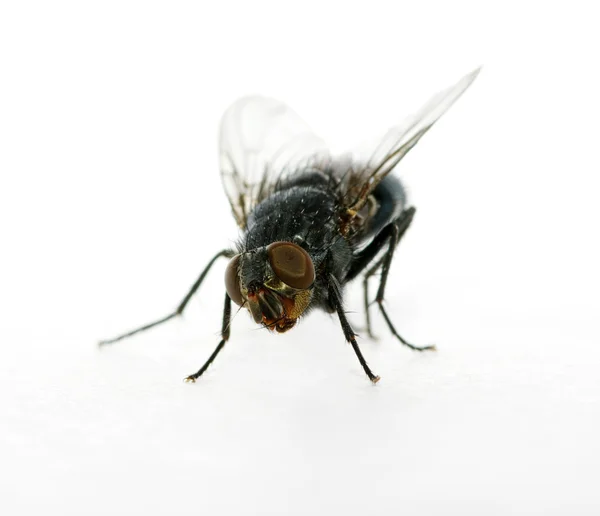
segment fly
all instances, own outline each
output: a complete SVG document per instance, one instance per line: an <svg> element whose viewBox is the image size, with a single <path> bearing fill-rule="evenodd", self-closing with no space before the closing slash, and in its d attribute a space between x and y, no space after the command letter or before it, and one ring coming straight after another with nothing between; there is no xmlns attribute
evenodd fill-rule
<svg viewBox="0 0 600 516"><path fill-rule="evenodd" d="M416 210L407 203L405 190L399 179L390 173L421 138L473 82L479 73L478 68L449 88L435 95L421 110L401 124L390 129L370 154L362 158L352 159L331 155L325 143L287 106L275 100L256 96L242 98L229 107L223 116L220 128L220 171L223 185L241 234L235 249L222 249L212 258L174 312L158 320L114 338L102 341L101 345L110 344L164 323L182 314L214 263L221 257L230 259L225 274L225 290L221 340L211 355L200 369L187 377L185 381L193 382L205 372L229 340L232 303L247 309L255 322L277 333L285 333L313 309L321 309L337 315L344 337L351 345L367 377L375 384L380 378L368 366L343 308L343 292L346 285L362 273L367 332L372 337L369 307L368 279L376 273L381 273L378 289L374 300L392 334L404 345L416 351L433 350L434 346L415 346L403 338L396 330L383 304L387 279L396 247L411 224Z"/></svg>

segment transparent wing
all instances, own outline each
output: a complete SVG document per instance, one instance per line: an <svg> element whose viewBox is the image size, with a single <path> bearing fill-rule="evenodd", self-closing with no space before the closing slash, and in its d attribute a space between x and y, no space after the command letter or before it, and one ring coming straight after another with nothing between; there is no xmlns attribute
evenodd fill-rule
<svg viewBox="0 0 600 516"><path fill-rule="evenodd" d="M222 117L220 129L220 166L222 182L238 225L242 228L246 227L248 215L255 205L267 197L274 187L284 176L327 156L327 149L323 140L314 134L305 122L292 110L284 104L274 99L256 96L241 98L229 107Z"/></svg>
<svg viewBox="0 0 600 516"><path fill-rule="evenodd" d="M434 124L454 103L472 83L480 72L480 67L462 78L454 85L440 92L433 97L416 113L410 116L401 124L390 129L367 159L355 166L352 172L345 179L345 194L346 204L352 212L358 212L366 203L369 195L384 177L391 172L400 161L417 143L420 139Z"/></svg>

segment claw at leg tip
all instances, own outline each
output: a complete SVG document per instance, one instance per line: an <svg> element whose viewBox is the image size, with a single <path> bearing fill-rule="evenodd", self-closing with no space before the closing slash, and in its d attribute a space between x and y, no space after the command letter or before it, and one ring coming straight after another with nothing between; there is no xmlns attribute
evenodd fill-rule
<svg viewBox="0 0 600 516"><path fill-rule="evenodd" d="M195 377L189 376L184 379L185 384L186 383L195 383L196 381Z"/></svg>
<svg viewBox="0 0 600 516"><path fill-rule="evenodd" d="M371 379L371 380L373 384L377 384L379 382L380 378L380 376L376 376L372 378Z"/></svg>

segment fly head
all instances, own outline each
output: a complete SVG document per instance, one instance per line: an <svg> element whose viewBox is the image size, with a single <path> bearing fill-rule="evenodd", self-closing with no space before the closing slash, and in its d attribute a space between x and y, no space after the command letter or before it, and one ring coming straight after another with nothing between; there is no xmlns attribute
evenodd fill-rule
<svg viewBox="0 0 600 516"><path fill-rule="evenodd" d="M266 246L237 254L231 260L225 272L225 284L229 296L238 305L247 307L255 321L272 330L282 333L292 328L300 316L310 305L315 277L315 269L312 258L306 250L295 242L279 241Z"/></svg>

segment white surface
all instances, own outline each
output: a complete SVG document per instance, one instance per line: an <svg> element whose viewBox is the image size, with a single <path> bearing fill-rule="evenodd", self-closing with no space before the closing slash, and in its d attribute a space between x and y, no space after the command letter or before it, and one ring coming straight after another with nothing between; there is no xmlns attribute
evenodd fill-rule
<svg viewBox="0 0 600 516"><path fill-rule="evenodd" d="M2 238L0 277L0 460L2 514L379 514L597 514L599 447L598 223L599 209L597 30L593 13L572 1L564 11L546 4L398 4L370 2L360 8L221 3L217 6L13 2L0 7L0 214ZM318 131L338 145L376 135L481 62L486 66L475 84L400 166L419 212L393 266L387 307L401 332L416 343L436 342L439 353L420 356L400 347L375 315L380 342L361 341L363 352L383 381L371 386L333 318L315 313L287 335L274 336L255 328L246 313L236 317L231 342L206 375L193 386L180 381L200 366L218 342L225 263L217 265L183 319L100 352L94 342L160 316L174 308L209 258L237 235L218 181L216 147L218 117L226 106L241 94L262 93L286 100ZM363 324L360 287L349 289L347 307L357 325Z"/></svg>

